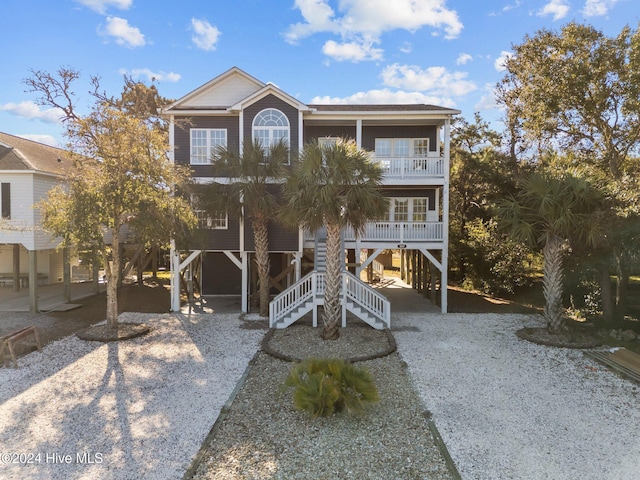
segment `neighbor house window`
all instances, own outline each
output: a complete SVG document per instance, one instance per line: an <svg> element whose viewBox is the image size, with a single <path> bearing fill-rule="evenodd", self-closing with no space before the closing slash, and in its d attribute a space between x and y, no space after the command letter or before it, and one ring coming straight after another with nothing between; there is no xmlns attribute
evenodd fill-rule
<svg viewBox="0 0 640 480"><path fill-rule="evenodd" d="M1 217L4 219L11 219L11 196L10 189L11 183L1 183L0 190L0 199Z"/></svg>
<svg viewBox="0 0 640 480"><path fill-rule="evenodd" d="M227 143L227 129L205 129L195 128L190 130L191 138L190 163L195 165L212 163L212 158L215 153L217 148L222 147L226 147Z"/></svg>
<svg viewBox="0 0 640 480"><path fill-rule="evenodd" d="M255 116L252 127L253 139L258 141L263 148L267 148L283 140L287 146L290 142L290 126L288 118L280 110L270 108L261 111Z"/></svg>

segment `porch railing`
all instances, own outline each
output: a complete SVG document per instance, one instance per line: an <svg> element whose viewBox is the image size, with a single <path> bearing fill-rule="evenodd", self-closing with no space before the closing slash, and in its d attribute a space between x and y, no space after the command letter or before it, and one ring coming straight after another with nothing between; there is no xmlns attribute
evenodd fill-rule
<svg viewBox="0 0 640 480"><path fill-rule="evenodd" d="M409 241L443 241L443 222L429 222L425 223L421 222L371 222L366 224L364 230L358 238L362 241L385 241L397 243L401 243ZM345 232L345 241L355 241L356 237L354 230L349 227Z"/></svg>
<svg viewBox="0 0 640 480"><path fill-rule="evenodd" d="M395 243L401 243L409 241L424 241L437 242L443 240L443 222L371 222L366 224L364 230L358 238L362 241L377 241ZM354 230L350 227L345 230L344 237L344 241L356 241L356 236ZM305 241L314 241L315 237L314 233L305 232L304 237Z"/></svg>
<svg viewBox="0 0 640 480"><path fill-rule="evenodd" d="M398 178L402 179L409 178L436 177L444 177L444 159L437 153L432 156L418 157L407 157L385 156L375 155L371 157L372 162L379 164L385 177L390 178Z"/></svg>

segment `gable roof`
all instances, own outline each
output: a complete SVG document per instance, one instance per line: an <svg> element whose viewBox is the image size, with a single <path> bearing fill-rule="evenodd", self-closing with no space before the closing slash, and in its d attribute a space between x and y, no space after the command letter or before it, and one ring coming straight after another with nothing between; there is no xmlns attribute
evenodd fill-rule
<svg viewBox="0 0 640 480"><path fill-rule="evenodd" d="M167 114L173 111L196 110L220 110L225 111L231 106L265 87L266 84L251 76L237 67L232 68L189 93L179 99L163 109L163 113Z"/></svg>
<svg viewBox="0 0 640 480"><path fill-rule="evenodd" d="M0 132L0 171L5 171L10 170L17 171L21 170L42 172L51 174L62 175L71 168L71 162L68 153L61 149L12 135Z"/></svg>
<svg viewBox="0 0 640 480"><path fill-rule="evenodd" d="M301 102L277 87L272 83L268 83L261 89L242 99L230 107L229 110L235 111L240 110L253 103L270 94L274 95L279 98L300 110L304 111L309 110L309 106Z"/></svg>
<svg viewBox="0 0 640 480"><path fill-rule="evenodd" d="M271 93L301 111L305 111L311 114L350 114L361 113L386 115L401 114L445 116L460 114L459 110L427 104L306 104L288 94L272 83L263 83L237 67L232 68L189 93L162 110L162 114L169 114L176 113L185 115L238 112Z"/></svg>

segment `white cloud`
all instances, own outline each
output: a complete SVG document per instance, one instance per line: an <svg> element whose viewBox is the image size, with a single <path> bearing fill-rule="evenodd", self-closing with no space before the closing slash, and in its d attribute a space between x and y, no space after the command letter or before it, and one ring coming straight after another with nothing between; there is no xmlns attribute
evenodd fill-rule
<svg viewBox="0 0 640 480"><path fill-rule="evenodd" d="M146 44L145 38L138 28L130 26L127 20L119 17L108 16L106 20L106 26L103 32L99 32L103 35L109 36L114 38L117 44L131 48L143 46Z"/></svg>
<svg viewBox="0 0 640 480"><path fill-rule="evenodd" d="M494 67L498 72L502 72L506 70L506 61L514 55L513 52L506 51L502 51L500 55L495 61L494 63Z"/></svg>
<svg viewBox="0 0 640 480"><path fill-rule="evenodd" d="M51 135L41 134L17 134L16 136L29 140L55 147L59 147L57 139Z"/></svg>
<svg viewBox="0 0 640 480"><path fill-rule="evenodd" d="M467 63L472 60L472 56L469 54L465 53L461 53L458 57L456 61L456 64L459 65L463 65Z"/></svg>
<svg viewBox="0 0 640 480"><path fill-rule="evenodd" d="M211 25L208 21L192 18L191 22L194 33L192 40L197 47L206 51L214 51L219 38L221 34L220 30L216 27Z"/></svg>
<svg viewBox="0 0 640 480"><path fill-rule="evenodd" d="M411 43L407 42L404 42L399 48L402 53L407 53L405 54L411 53L412 49L412 47Z"/></svg>
<svg viewBox="0 0 640 480"><path fill-rule="evenodd" d="M126 10L130 8L134 0L75 0L76 2L89 8L101 14L105 14L106 10L111 6L121 10Z"/></svg>
<svg viewBox="0 0 640 480"><path fill-rule="evenodd" d="M497 101L496 97L496 93L495 84L488 84L484 86L487 93L481 97L479 101L474 105L474 111L478 111L481 112L491 110L496 110L501 108Z"/></svg>
<svg viewBox="0 0 640 480"><path fill-rule="evenodd" d="M541 16L553 15L553 21L559 20L565 17L569 13L570 8L566 0L550 0L536 15Z"/></svg>
<svg viewBox="0 0 640 480"><path fill-rule="evenodd" d="M356 42L349 42L339 44L332 40L328 40L322 48L323 53L337 61L348 61L357 62L365 60L381 60L383 51L370 45L361 44Z"/></svg>
<svg viewBox="0 0 640 480"><path fill-rule="evenodd" d="M414 32L423 27L429 27L443 31L446 39L456 38L462 30L463 26L458 17L457 11L446 8L446 0L395 0L391 3L387 0L343 0L338 3L338 14L331 7L328 0L295 0L295 7L300 10L304 21L291 25L285 33L285 39L290 43L296 43L305 38L318 33L328 33L341 36L343 45L360 44L364 51L373 44L379 44L383 33L399 29ZM372 55L369 59L377 59L383 54L381 49L376 55ZM343 52L336 50L338 56Z"/></svg>
<svg viewBox="0 0 640 480"><path fill-rule="evenodd" d="M477 89L476 85L472 81L466 80L467 72L449 72L443 67L430 67L423 70L419 67L406 65L393 64L385 68L381 74L384 85L392 87L427 92L439 96L462 96Z"/></svg>
<svg viewBox="0 0 640 480"><path fill-rule="evenodd" d="M618 0L586 0L585 6L583 10L585 16L603 16L607 14L608 10L612 8L616 4Z"/></svg>
<svg viewBox="0 0 640 480"><path fill-rule="evenodd" d="M171 82L175 82L180 81L181 75L173 72L166 72L162 71L154 72L149 69L146 68L134 69L130 71L123 69L119 70L122 75L129 74L133 79L138 79L141 77L146 77L150 81L156 81L160 82L164 81Z"/></svg>
<svg viewBox="0 0 640 480"><path fill-rule="evenodd" d="M309 103L314 104L417 104L426 104L451 107L455 107L455 103L451 98L428 95L418 92L393 91L389 89L381 89L377 90L371 90L364 92L359 92L347 97L341 97L319 96L313 98Z"/></svg>
<svg viewBox="0 0 640 480"><path fill-rule="evenodd" d="M19 117L31 120L39 120L46 123L59 124L64 114L61 109L51 108L44 110L38 105L32 101L23 101L25 102L15 103L11 102L0 106L0 111L6 111Z"/></svg>

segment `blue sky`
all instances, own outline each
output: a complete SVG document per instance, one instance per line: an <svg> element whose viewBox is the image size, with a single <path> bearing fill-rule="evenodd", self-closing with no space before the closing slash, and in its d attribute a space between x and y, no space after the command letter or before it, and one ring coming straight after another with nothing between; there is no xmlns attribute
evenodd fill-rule
<svg viewBox="0 0 640 480"><path fill-rule="evenodd" d="M590 23L610 36L618 34L625 24L637 29L640 19L640 1L634 0L168 0L2 0L0 11L2 21L0 84L0 131L64 147L59 113L35 104L36 94L27 92L23 82L31 69L54 72L61 66L77 69L82 75L75 89L79 111L90 105L89 76L100 75L103 89L116 96L121 90L124 72L148 84L153 76L162 96L177 99L236 65L263 82L271 82L305 103L428 103L460 109L469 120L477 110L498 129L500 116L491 91L502 76L501 61L513 46L542 28L557 30L570 21Z"/></svg>

